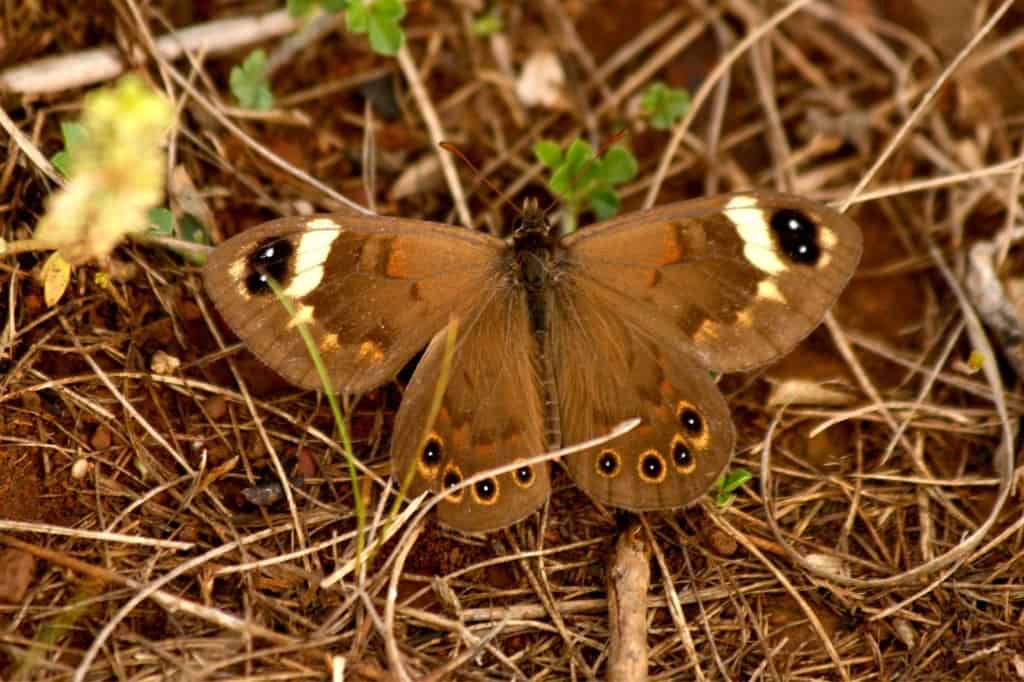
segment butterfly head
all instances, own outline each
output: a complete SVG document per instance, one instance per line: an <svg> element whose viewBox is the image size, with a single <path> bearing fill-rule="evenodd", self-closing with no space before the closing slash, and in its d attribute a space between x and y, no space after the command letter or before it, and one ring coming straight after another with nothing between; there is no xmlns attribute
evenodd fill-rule
<svg viewBox="0 0 1024 682"><path fill-rule="evenodd" d="M545 210L541 209L536 198L527 198L524 202L521 212L513 227L512 234L512 239L514 243L521 246L532 245L547 245L551 239L553 231Z"/></svg>

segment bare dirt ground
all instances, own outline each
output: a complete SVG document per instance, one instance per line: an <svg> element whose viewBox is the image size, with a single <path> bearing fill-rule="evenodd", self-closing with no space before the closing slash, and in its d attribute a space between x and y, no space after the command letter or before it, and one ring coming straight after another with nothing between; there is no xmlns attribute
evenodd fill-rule
<svg viewBox="0 0 1024 682"><path fill-rule="evenodd" d="M549 506L513 528L470 539L427 520L389 525L383 546L355 572L353 488L323 397L293 389L242 349L217 345L225 329L203 296L197 268L168 250L129 242L114 252L116 294L96 283L97 266L79 267L61 303L47 308L37 276L45 252L0 257L0 607L0 678L8 680L327 679L344 665L345 679L606 680L611 637L630 637L648 646L650 680L1004 680L1024 678L1024 519L1014 478L1018 446L1024 261L1019 250L1024 94L1024 10L1011 2L809 2L766 31L787 3L630 1L409 2L405 60L377 55L343 27L302 38L286 53L277 35L170 61L155 55L151 38L176 29L281 10L274 2L110 2L4 2L0 8L0 70L107 45L179 108L170 162L191 182L169 190L172 209L186 197L207 209L214 242L281 214L336 210L339 203L287 169L299 168L337 192L384 214L459 223L451 186L439 171L436 124L513 201L547 194L531 146L541 139L606 141L621 130L639 163L638 177L622 189L623 211L638 208L655 187L658 204L735 189L775 187L846 206L865 234L864 260L829 320L785 359L761 372L722 378L740 437L733 465L755 473L726 509L707 498L683 512L646 515L640 538L653 553L645 632L611 632L605 586L616 538L635 519L594 505L557 466ZM0 91L7 133L0 138L0 226L7 241L31 234L54 187L25 151L34 146L47 158L61 149L60 122L77 118L85 91L113 78L50 92ZM366 467L359 486L371 515L389 501L387 444L408 369L395 382L347 403L356 454ZM277 106L261 115L239 109L228 89L229 70L257 45L281 61L270 79ZM636 107L637 95L656 79L701 95L686 129L655 130ZM525 106L514 86L524 64L541 50L554 51L567 80L555 105ZM513 212L460 166L467 211L481 228L500 230ZM292 504L253 505L242 490L277 478L282 468L306 473ZM427 179L396 197L394 186L415 163L431 168ZM500 12L501 30L481 35L472 22L493 8ZM170 374L151 370L158 351L181 360Z"/></svg>

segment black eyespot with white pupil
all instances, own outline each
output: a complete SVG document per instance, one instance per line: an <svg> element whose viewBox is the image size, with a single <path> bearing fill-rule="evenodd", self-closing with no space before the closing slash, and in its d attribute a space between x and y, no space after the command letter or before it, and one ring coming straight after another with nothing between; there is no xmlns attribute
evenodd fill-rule
<svg viewBox="0 0 1024 682"><path fill-rule="evenodd" d="M442 455L441 443L437 438L431 437L426 442L421 453L421 462L426 466L431 468L435 466L440 462Z"/></svg>
<svg viewBox="0 0 1024 682"><path fill-rule="evenodd" d="M814 222L803 212L795 209L780 209L771 216L770 225L783 254L795 263L806 265L815 265L821 257L821 247L819 243L819 234L818 225Z"/></svg>
<svg viewBox="0 0 1024 682"><path fill-rule="evenodd" d="M641 464L643 474L646 479L655 480L661 478L663 471L663 465L660 458L652 454L648 454L643 457Z"/></svg>
<svg viewBox="0 0 1024 682"><path fill-rule="evenodd" d="M479 481L474 484L474 489L476 497L482 502L491 501L497 492L497 487L496 482L492 479L488 478Z"/></svg>
<svg viewBox="0 0 1024 682"><path fill-rule="evenodd" d="M462 480L461 476L458 472L454 471L448 471L445 475L443 480L443 484L445 488L452 488L458 485Z"/></svg>
<svg viewBox="0 0 1024 682"><path fill-rule="evenodd" d="M533 471L531 467L527 466L523 466L515 470L514 474L517 482L521 485L526 486L533 482Z"/></svg>
<svg viewBox="0 0 1024 682"><path fill-rule="evenodd" d="M684 408L679 417L680 424L686 431L692 435L698 435L703 431L704 425L701 416L693 408Z"/></svg>
<svg viewBox="0 0 1024 682"><path fill-rule="evenodd" d="M600 454L597 464L599 472L606 476L613 476L618 472L619 466L619 458L615 452L607 450Z"/></svg>
<svg viewBox="0 0 1024 682"><path fill-rule="evenodd" d="M689 447L681 440L677 440L673 443L672 450L672 456L674 464L678 467L684 469L690 467L693 462L693 457Z"/></svg>
<svg viewBox="0 0 1024 682"><path fill-rule="evenodd" d="M269 294L272 290L268 282L271 277L283 286L287 283L290 275L290 266L294 253L294 249L291 243L285 239L271 238L257 246L247 258L248 272L245 281L246 290L253 295Z"/></svg>

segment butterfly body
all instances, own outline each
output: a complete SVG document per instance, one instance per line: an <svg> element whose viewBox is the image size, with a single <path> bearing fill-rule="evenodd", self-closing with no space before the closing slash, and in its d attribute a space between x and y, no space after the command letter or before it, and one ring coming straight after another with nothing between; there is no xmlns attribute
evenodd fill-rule
<svg viewBox="0 0 1024 682"><path fill-rule="evenodd" d="M815 203L789 195L759 192L707 198L630 214L558 238L532 203L506 240L433 223L402 219L336 215L281 219L247 231L215 249L204 271L207 288L225 319L261 359L299 386L318 387L315 371L294 327L301 322L312 330L335 391L360 392L389 380L420 348L427 347L407 387L395 423L391 452L393 476L409 483L409 493L444 490L477 473L604 434L621 421L639 416L640 426L609 444L569 456L563 461L574 480L596 501L637 511L688 505L711 486L730 459L736 439L728 408L709 371L747 370L783 355L815 327L853 273L861 253L860 230L847 218ZM441 521L466 531L484 531L508 525L530 514L546 499L550 486L547 466L522 466L448 495L438 508ZM431 424L431 403L442 380L448 324L458 318L457 337L440 409ZM266 280L273 277L293 304L292 314L275 299Z"/></svg>
<svg viewBox="0 0 1024 682"><path fill-rule="evenodd" d="M558 241L554 238L552 228L535 202L528 201L524 207L520 219L507 243L511 261L509 273L512 286L524 288L531 322L531 329L536 341L542 346L548 323L547 308L548 304L547 295L558 276Z"/></svg>

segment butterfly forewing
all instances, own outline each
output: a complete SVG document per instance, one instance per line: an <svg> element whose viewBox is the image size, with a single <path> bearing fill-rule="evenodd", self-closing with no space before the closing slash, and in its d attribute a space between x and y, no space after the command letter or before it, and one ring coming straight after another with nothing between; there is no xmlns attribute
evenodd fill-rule
<svg viewBox="0 0 1024 682"><path fill-rule="evenodd" d="M819 204L792 195L758 192L720 196L674 204L631 214L584 229L563 240L569 272L599 305L616 310L635 327L667 348L677 348L698 356L709 368L726 373L760 366L785 354L815 328L851 277L862 253L860 230L850 219Z"/></svg>
<svg viewBox="0 0 1024 682"><path fill-rule="evenodd" d="M306 388L321 388L311 357L297 329L299 322L308 325L326 367L334 392L360 392L387 381L453 317L464 313L468 300L467 293L494 287L505 244L493 237L427 222L336 214L276 220L237 235L214 250L203 271L206 288L225 320L256 356L293 383ZM291 312L275 295L267 279L273 277L290 305Z"/></svg>

